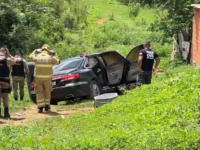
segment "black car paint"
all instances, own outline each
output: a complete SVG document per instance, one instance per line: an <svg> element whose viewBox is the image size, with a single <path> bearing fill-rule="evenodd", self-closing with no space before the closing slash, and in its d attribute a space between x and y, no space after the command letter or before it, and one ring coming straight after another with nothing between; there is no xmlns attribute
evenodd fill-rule
<svg viewBox="0 0 200 150"><path fill-rule="evenodd" d="M127 78L130 67L132 62L130 62L127 58L132 52L135 49L142 49L144 45L139 45L131 50L126 58L125 58L115 51L110 51L99 54L94 54L87 57L78 57L70 58L71 60L73 59L82 58L83 60L79 67L75 69L72 69L58 72L54 73L53 77L56 77L69 74L77 74L77 73L81 76L75 81L70 81L69 83L87 82L87 84L78 85L69 87L61 86L63 87L53 86L51 104L58 104L56 103L62 100L65 100L73 98L85 97L89 95L90 93L90 83L93 79L99 83L99 80L92 70L92 69L87 66L87 59L90 58L95 58L99 63L100 69L101 67L101 72L104 82L103 84L99 84L102 87L108 87L112 90L113 89L113 85L110 85L109 82L106 72L106 68L104 58L102 63L102 60L98 57L102 57L102 55L109 53L116 53L123 59L124 65L125 63L122 78L120 83L114 86L114 88L119 85L124 84L128 84L132 82L137 82L135 81L127 82ZM33 101L36 102L36 95L34 94L30 94ZM67 59L63 61L60 62L63 63L68 60ZM140 53L136 54L139 55L139 54Z"/></svg>
<svg viewBox="0 0 200 150"><path fill-rule="evenodd" d="M84 68L86 60L86 58L82 58L83 60L79 67L76 69L72 69L60 72L58 72L54 73L53 78L56 77L57 77L70 74L79 74L79 78L77 80L68 82L67 84L77 84L81 82L85 82L85 84L72 86L69 87L61 86L57 82L57 86L53 86L53 90L51 94L51 104L57 104L57 102L73 98L86 97L89 95L90 95L90 83L92 80L96 80L98 83L98 79L97 78L91 69L87 68ZM36 103L36 94L29 94L31 95L31 99ZM32 90L33 92L33 89Z"/></svg>

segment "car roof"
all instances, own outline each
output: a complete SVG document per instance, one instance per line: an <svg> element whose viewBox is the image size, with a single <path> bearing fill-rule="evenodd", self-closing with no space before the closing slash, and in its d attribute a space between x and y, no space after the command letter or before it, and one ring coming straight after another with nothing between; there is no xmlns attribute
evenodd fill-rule
<svg viewBox="0 0 200 150"><path fill-rule="evenodd" d="M71 60L77 59L81 59L80 60L84 58L79 56L78 56L76 57L68 58L61 61L61 63L64 62Z"/></svg>

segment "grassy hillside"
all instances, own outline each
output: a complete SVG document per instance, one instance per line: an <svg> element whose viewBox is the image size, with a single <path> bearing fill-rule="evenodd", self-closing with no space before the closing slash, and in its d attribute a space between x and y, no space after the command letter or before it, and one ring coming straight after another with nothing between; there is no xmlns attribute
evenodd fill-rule
<svg viewBox="0 0 200 150"><path fill-rule="evenodd" d="M148 8L141 8L138 16L134 18L130 18L129 13L129 8L119 3L114 1L102 0L86 0L89 9L88 14L88 27L80 31L67 32L65 36L67 39L68 43L65 45L61 45L57 47L58 52L62 58L69 56L79 55L83 52L93 53L100 52L107 50L116 50L125 56L126 56L129 51L134 47L143 43L147 40L152 40L153 48L160 53L161 56L165 56L169 54L171 47L167 44L160 44L165 42L169 39L167 37L163 37L163 34L158 32L152 32L148 31L148 27L157 19L157 16L155 10ZM103 22L103 24L98 24L98 22ZM65 46L65 51L63 50L64 48L63 46Z"/></svg>
<svg viewBox="0 0 200 150"><path fill-rule="evenodd" d="M0 148L3 149L55 149L84 150L121 149L131 150L134 149L160 149L164 150L173 149L196 149L200 146L199 141L200 134L199 129L199 82L200 78L199 71L195 71L193 68L185 66L169 71L162 75L154 76L154 84L140 88L130 92L116 100L111 104L106 105L101 108L96 110L90 114L83 114L69 117L65 120L58 118L54 118L39 122L34 122L28 127L7 127L0 130Z"/></svg>
<svg viewBox="0 0 200 150"><path fill-rule="evenodd" d="M88 6L88 26L82 30L74 30L65 33L66 42L64 45L63 41L55 45L53 45L58 52L60 58L65 59L68 57L78 56L84 52L93 53L100 52L108 50L116 50L123 55L126 56L131 49L136 46L141 44L147 40L152 40L152 44L153 48L157 51L162 58L161 68L165 67L169 65L169 57L171 49L171 44L161 44L163 38L163 34L158 32L151 32L147 30L150 24L156 20L156 13L154 9L146 8L141 8L138 16L134 18L129 18L129 11L128 7L121 4L115 1L99 0L87 0L86 2ZM11 112L26 108L31 103L27 92L25 100L23 103L15 103L11 94ZM97 21L104 19L104 25L99 25Z"/></svg>
<svg viewBox="0 0 200 150"><path fill-rule="evenodd" d="M0 149L14 149L27 150L32 149L47 150L108 150L112 149L121 150L145 150L154 149L158 150L187 149L198 149L200 146L199 117L199 84L200 76L198 71L191 67L187 66L181 66L179 61L172 63L168 63L171 46L167 44L162 45L163 39L162 33L153 33L147 30L149 26L156 18L155 10L147 8L141 9L139 15L135 18L130 18L128 14L128 7L112 1L100 0L87 0L89 7L89 12L88 27L81 31L66 33L66 36L71 44L66 46L71 49L76 49L75 53L69 53L68 56L79 55L84 51L92 53L99 51L116 50L125 56L131 48L142 43L147 40L153 40L153 47L162 57L162 66L166 69L164 74L154 75L152 85L129 91L123 96L119 98L112 103L102 107L89 114L82 114L68 117L64 119L57 117L50 119L30 123L29 127L15 127L11 126L0 129ZM105 20L103 25L99 25L97 22L102 19ZM60 50L59 54L64 56L64 51Z"/></svg>

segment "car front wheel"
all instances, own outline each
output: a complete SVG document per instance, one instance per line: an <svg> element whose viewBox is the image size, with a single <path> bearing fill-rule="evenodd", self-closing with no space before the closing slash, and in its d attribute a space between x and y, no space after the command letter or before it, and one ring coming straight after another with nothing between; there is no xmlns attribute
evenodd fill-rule
<svg viewBox="0 0 200 150"><path fill-rule="evenodd" d="M100 95L101 94L101 90L99 84L95 81L94 80L90 82L90 94L88 98L90 99L94 99L94 97Z"/></svg>

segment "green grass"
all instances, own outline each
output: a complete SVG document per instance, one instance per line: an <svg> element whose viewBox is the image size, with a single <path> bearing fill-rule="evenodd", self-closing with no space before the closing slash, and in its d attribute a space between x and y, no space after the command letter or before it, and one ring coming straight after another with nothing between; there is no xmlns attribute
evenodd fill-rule
<svg viewBox="0 0 200 150"><path fill-rule="evenodd" d="M125 95L120 97L112 103L104 106L91 113L73 115L63 119L60 117L55 117L41 121L34 121L27 127L18 127L10 126L0 129L0 149L4 150L9 149L32 150L30 149L49 150L108 150L112 149L121 150L143 150L156 149L160 150L185 149L198 149L200 145L199 118L199 90L200 86L199 82L200 78L199 72L193 68L188 66L183 66L183 64L177 61L172 63L169 60L171 48L170 44L166 44L162 45L159 39L163 38L163 33L153 33L147 30L148 26L156 19L156 15L153 9L141 9L139 15L135 18L129 18L128 12L128 8L116 2L110 3L112 1L100 0L86 0L90 6L90 12L88 28L82 31L77 31L77 33L66 33L76 45L78 40L80 44L79 48L92 53L109 50L116 50L125 56L133 47L140 44L149 39L153 41L153 48L162 56L160 67L165 69L165 73L160 75L153 75L153 84L149 86L145 86L131 91L126 91ZM79 104L66 106L62 103L54 109L58 110L67 110L88 107L92 107L93 103L87 102ZM114 13L114 20L108 20L103 27L97 24L98 19L107 18ZM20 104L13 102L12 111L28 106L29 102L27 97L27 103Z"/></svg>
<svg viewBox="0 0 200 150"><path fill-rule="evenodd" d="M86 101L84 102L72 104L69 104L65 102L62 102L58 103L58 106L54 106L54 109L57 111L64 111L76 109L85 108L93 107L93 101Z"/></svg>
<svg viewBox="0 0 200 150"><path fill-rule="evenodd" d="M12 92L9 96L9 104L10 112L12 113L16 112L20 110L24 110L28 109L29 106L34 104L33 103L31 100L30 100L27 88L26 87L25 85L25 93L24 100L22 101L19 100L17 101L14 100L13 91Z"/></svg>
<svg viewBox="0 0 200 150"><path fill-rule="evenodd" d="M144 86L141 88L130 91L125 95L114 101L113 103L105 105L90 114L81 114L72 116L64 120L59 117L37 122L33 122L29 127L7 127L0 130L0 148L9 149L61 149L70 149L68 150L77 149L83 150L90 149L98 150L103 149L140 149L160 149L164 150L173 149L196 149L200 146L198 141L200 136L199 127L199 105L200 101L199 96L199 82L200 78L199 71L194 70L193 67L183 66L161 75L154 76L153 84L149 86Z"/></svg>
<svg viewBox="0 0 200 150"><path fill-rule="evenodd" d="M71 48L78 50L76 55L80 55L80 53L84 50L90 53L94 53L109 50L117 50L121 54L126 57L126 56L132 48L142 43L147 40L151 39L153 48L158 52L161 57L161 68L164 68L169 62L169 58L170 54L171 46L168 44L163 45L156 41L163 36L162 33L151 32L147 30L150 24L157 20L156 14L154 9L145 8L141 8L138 16L134 18L129 18L129 12L128 7L121 4L115 1L99 0L86 0L89 6L88 27L82 31L70 32L66 33L68 39L73 43ZM13 93L11 94L10 103L11 112L15 112L21 109L25 109L32 104L26 89L26 94L24 102L15 102L13 99ZM97 24L98 19L106 19L105 24L102 26ZM74 54L73 51L68 51L69 56ZM109 20L112 13L114 17L114 20ZM66 107L71 107L70 105ZM62 52L66 53L65 51ZM59 54L59 48L58 51Z"/></svg>
<svg viewBox="0 0 200 150"><path fill-rule="evenodd" d="M147 23L148 21L148 24L153 23L156 19L156 15L154 10L152 9L141 9L139 16L133 19L132 20L129 16L129 11L127 8L127 6L125 6L116 1L110 2L107 0L87 0L90 10L89 22L91 23L90 26L93 22L95 26L96 24L96 22L100 19L109 19L109 17L112 13L114 15L114 19L117 20L119 20L123 22L141 22L144 18Z"/></svg>
<svg viewBox="0 0 200 150"><path fill-rule="evenodd" d="M78 48L81 51L86 51L89 53L94 53L106 51L111 50L115 50L119 52L123 55L126 56L132 48L143 43L148 40L152 40L152 48L154 49L163 56L169 56L169 51L171 51L170 44L161 45L162 39L168 39L168 37L163 37L163 33L157 32L152 32L148 31L149 26L157 19L156 11L154 9L146 8L141 8L138 16L134 18L129 18L129 12L128 7L114 1L113 2L105 0L86 0L89 6L88 27L82 31L78 31L75 33L66 33L66 37L70 38L75 44L77 41L81 41ZM104 25L98 25L97 22L101 19L105 19Z"/></svg>
<svg viewBox="0 0 200 150"><path fill-rule="evenodd" d="M165 56L170 56L170 52L171 46L168 44L163 45L156 41L162 37L162 33L153 33L147 30L150 24L157 20L156 14L154 9L145 8L141 8L138 16L134 18L129 18L129 12L128 7L121 4L115 1L99 0L86 0L89 6L88 27L82 31L70 32L66 33L68 39L73 43L71 48L75 50L78 49L77 54L78 56L84 50L90 53L94 53L109 50L116 50L124 56L126 56L133 47L143 43L145 41L150 39L153 41L152 45L154 49L158 52L161 57L161 68L164 68L169 62L169 57ZM32 104L26 89L26 94L24 102L15 102L13 98L13 92L10 96L10 104L11 112L15 112L21 109L25 109ZM106 19L105 24L102 26L97 24L98 19ZM115 20L109 20L112 13ZM73 55L73 51L68 51L69 56ZM66 106L66 109L73 107L71 106ZM62 52L66 53L65 51Z"/></svg>

